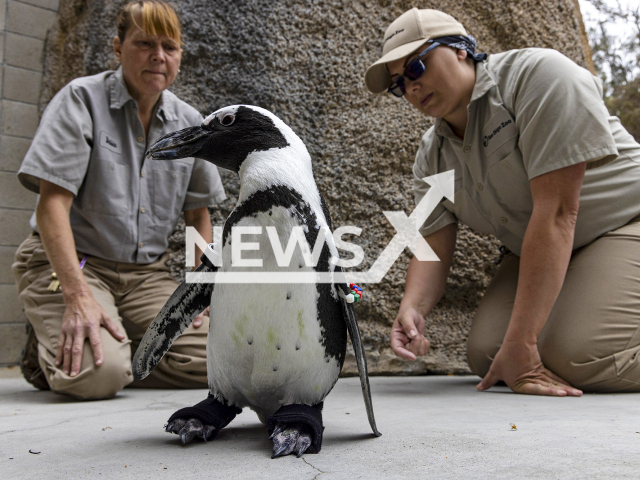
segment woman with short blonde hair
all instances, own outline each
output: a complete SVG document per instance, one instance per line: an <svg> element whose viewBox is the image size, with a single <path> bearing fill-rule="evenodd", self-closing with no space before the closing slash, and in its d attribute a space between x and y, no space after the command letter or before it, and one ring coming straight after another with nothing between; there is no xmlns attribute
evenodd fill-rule
<svg viewBox="0 0 640 480"><path fill-rule="evenodd" d="M145 160L145 150L163 135L203 122L200 113L168 91L179 71L181 56L181 30L178 15L169 4L154 0L142 0L128 3L119 14L113 50L121 65L117 70L75 79L59 91L46 108L35 137L17 175L24 187L41 194L32 223L34 233L19 246L13 268L31 330L21 367L27 380L40 389L48 389L80 399L109 399L132 381L131 356L152 320L178 286L166 267L168 239L183 211L187 226L194 226L208 242L212 241L212 229L208 209L226 197L215 165L191 157L174 163ZM151 376L138 386L206 388L206 342L208 318L201 315L173 346Z"/></svg>

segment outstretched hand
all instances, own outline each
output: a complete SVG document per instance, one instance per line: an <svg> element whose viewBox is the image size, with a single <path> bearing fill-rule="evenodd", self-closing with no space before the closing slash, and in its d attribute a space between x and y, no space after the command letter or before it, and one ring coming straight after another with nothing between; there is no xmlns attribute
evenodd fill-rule
<svg viewBox="0 0 640 480"><path fill-rule="evenodd" d="M487 390L500 380L504 381L514 392L526 394L556 396L582 396L582 391L573 387L567 382L546 368L543 364L536 345L529 345L519 342L504 342L494 359L488 373L476 387L480 391Z"/></svg>
<svg viewBox="0 0 640 480"><path fill-rule="evenodd" d="M413 307L400 311L393 324L390 335L391 347L395 354L402 358L410 360L416 360L417 356L422 356L428 353L430 346L430 342L424 337L425 325L425 320Z"/></svg>

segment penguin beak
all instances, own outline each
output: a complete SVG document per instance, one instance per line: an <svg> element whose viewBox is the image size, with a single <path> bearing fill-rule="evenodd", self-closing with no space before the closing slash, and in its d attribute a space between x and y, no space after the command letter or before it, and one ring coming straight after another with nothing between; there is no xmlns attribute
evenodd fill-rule
<svg viewBox="0 0 640 480"><path fill-rule="evenodd" d="M194 126L177 131L166 135L159 139L146 153L147 156L155 160L171 160L189 157L197 157L207 139L212 132L200 126Z"/></svg>

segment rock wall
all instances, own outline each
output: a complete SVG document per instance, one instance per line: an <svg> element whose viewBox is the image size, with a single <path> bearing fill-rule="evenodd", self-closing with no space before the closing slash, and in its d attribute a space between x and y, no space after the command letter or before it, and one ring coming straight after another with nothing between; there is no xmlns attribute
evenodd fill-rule
<svg viewBox="0 0 640 480"><path fill-rule="evenodd" d="M572 0L448 0L415 2L384 0L297 0L179 0L175 2L182 16L185 42L181 73L171 90L206 115L222 106L241 103L258 105L273 111L292 127L305 142L311 154L318 184L329 206L334 226L355 225L363 229L361 235L350 240L361 245L367 254L362 269L367 270L394 235L394 230L381 212L388 210L414 210L411 170L419 139L432 122L415 112L406 102L385 96L373 97L364 89L363 71L379 54L383 32L393 19L412 7L440 9L454 15L479 42L479 51L494 52L533 46L557 49L584 67L590 55L581 40L581 18ZM477 234L463 227L459 233L458 247L445 296L427 320L427 334L432 342L432 353L414 363L395 359L388 346L388 329L394 319L402 295L406 268L411 254L406 250L381 283L364 285L365 297L356 308L372 373L385 374L466 373L465 341L472 316L495 269L498 245L494 238ZM47 39L42 109L59 88L75 77L97 73L116 64L111 48L117 12L123 0L61 0L60 17ZM236 174L221 172L229 199L212 211L213 224L222 224L236 201L239 183ZM174 274L181 276L183 236L179 227L171 238ZM352 356L347 359L345 374L355 373Z"/></svg>

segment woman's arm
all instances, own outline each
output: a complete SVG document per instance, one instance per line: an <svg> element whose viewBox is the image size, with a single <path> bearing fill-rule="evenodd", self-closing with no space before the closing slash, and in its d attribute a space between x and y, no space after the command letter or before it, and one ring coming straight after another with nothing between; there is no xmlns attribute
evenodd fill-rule
<svg viewBox="0 0 640 480"><path fill-rule="evenodd" d="M63 317L61 331L57 344L56 365L62 365L63 372L74 378L80 371L84 342L87 337L93 351L95 365L102 365L104 358L99 326L104 325L114 338L121 340L125 338L116 325L94 298L80 268L77 255L69 218L70 209L73 199L73 194L67 190L44 180L40 180L40 198L36 211L37 224L48 259L59 279L66 308Z"/></svg>
<svg viewBox="0 0 640 480"><path fill-rule="evenodd" d="M581 188L587 164L583 162L533 178L530 183L534 206L532 215L525 234L521 254L517 293L511 318L502 346L496 355L488 373L478 386L478 390L484 390L503 379L513 391L520 393L563 396L568 395L581 395L581 391L573 388L543 366L537 347L537 338L545 324L561 289L571 256Z"/></svg>
<svg viewBox="0 0 640 480"><path fill-rule="evenodd" d="M422 262L413 256L408 268L404 296L401 302L398 314L393 324L390 335L392 348L396 355L414 361L416 357L427 354L431 343L424 337L425 323L424 318L438 302L443 295L455 248L457 228L457 224L449 224L431 235L424 237L439 258L439 262L426 261Z"/></svg>

